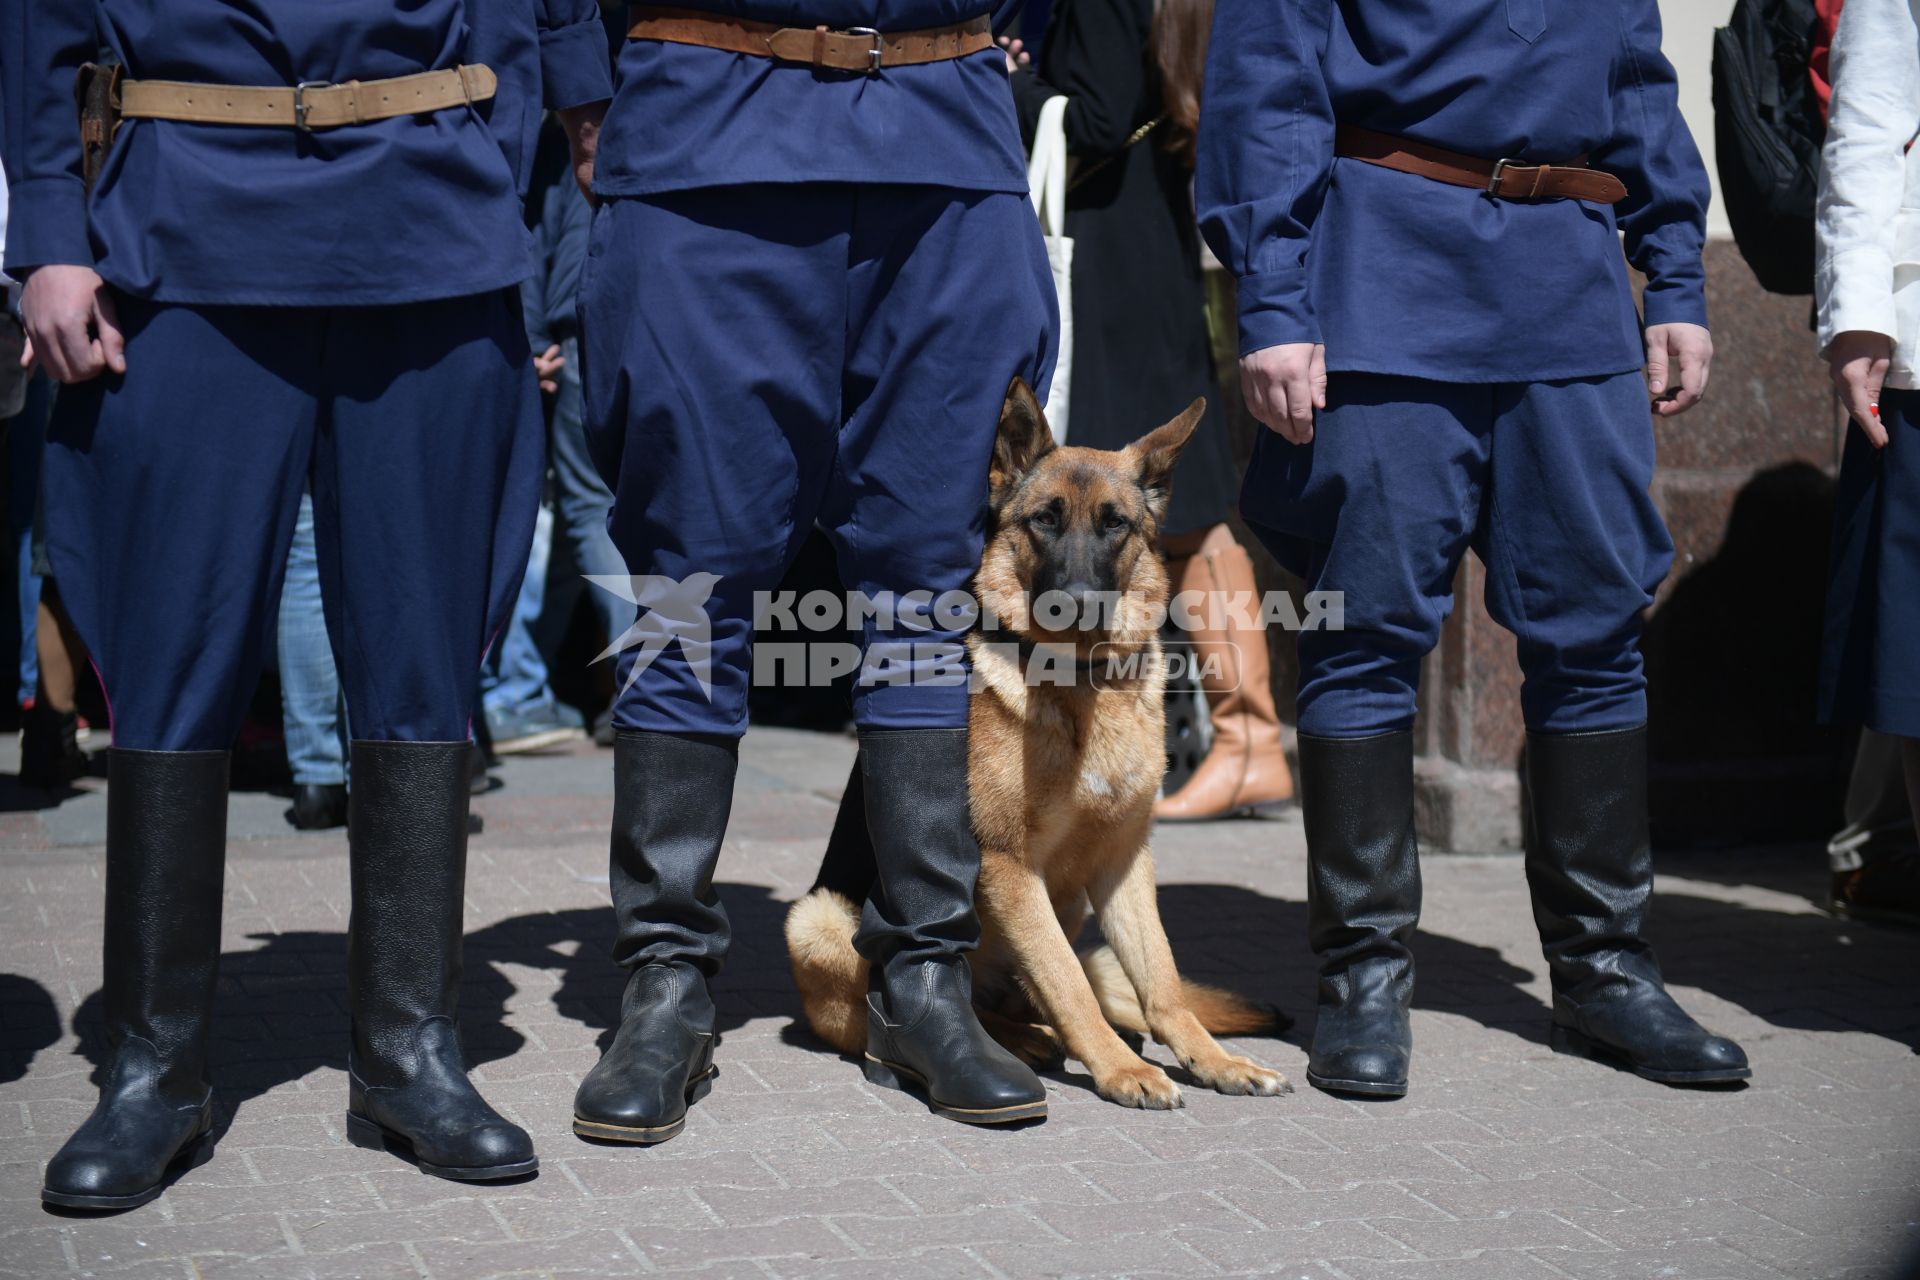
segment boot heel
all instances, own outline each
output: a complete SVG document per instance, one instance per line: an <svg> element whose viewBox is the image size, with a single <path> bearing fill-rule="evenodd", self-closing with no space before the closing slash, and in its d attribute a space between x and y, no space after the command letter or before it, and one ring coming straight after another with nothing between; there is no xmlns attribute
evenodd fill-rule
<svg viewBox="0 0 1920 1280"><path fill-rule="evenodd" d="M863 1064L864 1074L867 1081L877 1086L900 1091L906 1091L907 1087L897 1072L890 1066L870 1056L865 1056Z"/></svg>
<svg viewBox="0 0 1920 1280"><path fill-rule="evenodd" d="M346 1133L348 1141L354 1146L365 1149L385 1151L387 1145L384 1133L377 1124L350 1111L346 1117Z"/></svg>
<svg viewBox="0 0 1920 1280"><path fill-rule="evenodd" d="M1556 1023L1550 1026L1549 1046L1555 1052L1579 1057L1590 1058L1594 1057L1594 1048L1591 1041L1579 1032Z"/></svg>

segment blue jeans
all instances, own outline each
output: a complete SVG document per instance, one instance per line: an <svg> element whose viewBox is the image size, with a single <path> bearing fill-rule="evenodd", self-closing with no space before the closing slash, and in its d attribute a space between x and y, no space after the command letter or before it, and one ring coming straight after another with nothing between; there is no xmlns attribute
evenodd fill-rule
<svg viewBox="0 0 1920 1280"><path fill-rule="evenodd" d="M570 606L575 591L587 587L586 576L625 576L629 569L610 535L607 522L615 498L588 453L580 368L581 360L577 338L562 343L566 364L560 375L560 386L554 409L551 444L557 522L556 533L576 575L568 578L559 602ZM637 606L612 592L594 586L589 594L611 644L634 623Z"/></svg>
<svg viewBox="0 0 1920 1280"><path fill-rule="evenodd" d="M51 405L53 382L45 374L34 375L21 413L6 423L11 477L7 503L11 518L7 532L15 555L20 633L17 704L36 696L38 678L36 620L42 580L34 571L32 545L46 424Z"/></svg>
<svg viewBox="0 0 1920 1280"><path fill-rule="evenodd" d="M552 703L553 696L548 684L548 671L538 638L538 625L545 603L553 524L550 512L543 505L538 513L524 578L506 627L489 652L481 674L482 699L486 712L497 714L533 709Z"/></svg>
<svg viewBox="0 0 1920 1280"><path fill-rule="evenodd" d="M348 730L345 704L323 613L311 495L303 493L288 557L279 608L277 649L282 691L285 742L289 764L295 784L338 785L346 783Z"/></svg>
<svg viewBox="0 0 1920 1280"><path fill-rule="evenodd" d="M561 345L565 359L553 407L549 443L553 480L553 512L541 511L523 585L507 629L491 652L482 680L485 706L496 713L535 708L552 702L546 654L553 652L588 575L624 576L628 571L606 528L613 497L587 454L577 340L569 339ZM632 626L637 608L614 593L595 587L589 595L610 642Z"/></svg>

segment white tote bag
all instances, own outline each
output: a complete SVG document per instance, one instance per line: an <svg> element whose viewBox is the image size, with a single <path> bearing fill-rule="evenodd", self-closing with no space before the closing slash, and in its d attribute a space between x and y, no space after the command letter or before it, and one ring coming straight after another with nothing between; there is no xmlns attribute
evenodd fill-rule
<svg viewBox="0 0 1920 1280"><path fill-rule="evenodd" d="M1029 188L1045 241L1058 303L1059 327L1056 362L1045 411L1054 441L1064 444L1068 438L1074 341L1071 284L1073 241L1064 233L1069 162L1063 122L1069 98L1055 95L1043 104L1038 118L1028 169Z"/></svg>

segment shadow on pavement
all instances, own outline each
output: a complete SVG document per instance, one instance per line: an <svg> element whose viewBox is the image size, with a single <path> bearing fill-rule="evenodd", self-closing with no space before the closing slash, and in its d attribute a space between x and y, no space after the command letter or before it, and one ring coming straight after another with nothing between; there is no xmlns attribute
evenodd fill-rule
<svg viewBox="0 0 1920 1280"><path fill-rule="evenodd" d="M1920 1004L1913 999L1913 975L1920 970L1920 933L1748 906L1669 890L1656 896L1652 934L1669 979L1712 992L1777 1027L1865 1032L1920 1049ZM348 1044L344 933L308 931L255 936L264 946L223 955L210 1066L225 1116L269 1090L323 1068L345 1069ZM503 964L558 971L555 1010L594 1033L603 1050L616 1027L625 975L607 959L613 924L610 908L594 907L513 917L468 934L460 1022L470 1065L508 1058L525 1040L502 1021L507 1002L516 989ZM1299 1021L1296 1040L1311 1031L1316 975L1305 940L1306 907L1233 884L1170 884L1160 888L1162 912L1182 973L1276 1004ZM1416 938L1418 1008L1456 1014L1535 1042L1544 1039L1548 1010L1526 985L1536 976L1491 948L1424 931ZM788 905L762 886L728 883L718 886L734 925L734 952L715 986L722 1033L762 1015L800 1019L780 929ZM60 1039L56 1004L43 985L22 975L0 973L0 1084L23 1077L38 1053ZM101 992L86 998L74 1019L82 1053L98 1069L105 1059ZM790 1042L815 1044L795 1027Z"/></svg>
<svg viewBox="0 0 1920 1280"><path fill-rule="evenodd" d="M516 916L468 935L466 955L470 977L475 968L503 963L558 971L560 984L553 998L557 1012L596 1033L601 1051L610 1044L617 1025L627 975L609 959L615 922L610 906ZM727 965L713 985L720 1033L735 1030L753 1017L799 1013L787 963L782 930L788 905L762 886L723 882L716 886L731 922L733 940ZM470 1051L481 1030L463 1011L462 1022Z"/></svg>
<svg viewBox="0 0 1920 1280"><path fill-rule="evenodd" d="M1920 1050L1920 931L1840 919L1821 913L1788 913L1670 891L1656 894L1651 932L1666 976L1675 983L1709 991L1776 1027L1821 1031L1864 1031Z"/></svg>
<svg viewBox="0 0 1920 1280"><path fill-rule="evenodd" d="M51 994L38 982L23 975L0 972L0 1085L24 1078L37 1053L59 1041L61 1029L57 1007Z"/></svg>
<svg viewBox="0 0 1920 1280"><path fill-rule="evenodd" d="M1242 886L1219 884L1162 884L1159 891L1162 915L1181 974L1275 1004L1294 1017L1296 1029L1286 1037L1304 1042L1311 1033L1316 1003L1317 970L1306 940L1307 904L1271 897ZM1497 950L1422 929L1413 942L1417 973L1415 1007L1457 1014L1544 1044L1547 1014L1539 999L1522 987L1534 974L1507 961Z"/></svg>

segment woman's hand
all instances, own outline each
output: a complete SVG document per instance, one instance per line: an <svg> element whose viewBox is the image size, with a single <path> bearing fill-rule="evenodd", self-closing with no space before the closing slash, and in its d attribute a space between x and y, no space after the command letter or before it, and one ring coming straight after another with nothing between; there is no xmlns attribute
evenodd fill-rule
<svg viewBox="0 0 1920 1280"><path fill-rule="evenodd" d="M1003 36L996 41L1005 52L1007 73L1011 74L1028 66L1031 60L1030 55L1025 51L1023 42L1019 39Z"/></svg>
<svg viewBox="0 0 1920 1280"><path fill-rule="evenodd" d="M21 366L31 368L36 359L62 384L86 382L106 371L126 373L125 346L111 291L92 268L74 265L48 265L33 270L21 296L20 311L27 338Z"/></svg>
<svg viewBox="0 0 1920 1280"><path fill-rule="evenodd" d="M1853 330L1839 333L1829 345L1826 353L1833 382L1849 414L1876 448L1884 448L1889 438L1879 415L1879 399L1890 366L1893 344L1889 335L1868 331Z"/></svg>

